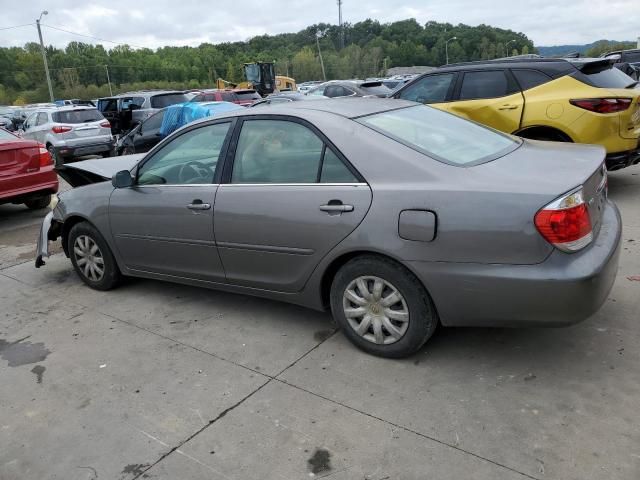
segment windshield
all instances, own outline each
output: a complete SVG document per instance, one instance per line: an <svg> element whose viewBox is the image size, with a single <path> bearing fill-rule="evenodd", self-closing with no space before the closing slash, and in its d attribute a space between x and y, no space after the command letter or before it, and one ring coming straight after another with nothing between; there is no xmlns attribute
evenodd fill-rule
<svg viewBox="0 0 640 480"><path fill-rule="evenodd" d="M187 96L182 93L175 93L171 94L158 95L151 98L151 108L164 108L178 103L187 102L188 100Z"/></svg>
<svg viewBox="0 0 640 480"><path fill-rule="evenodd" d="M244 69L245 71L246 80L251 83L260 83L260 70L259 65L255 64L247 64Z"/></svg>
<svg viewBox="0 0 640 480"><path fill-rule="evenodd" d="M372 85L370 86L366 85L362 85L361 88L367 95L373 95L380 96L384 97L391 93L391 89L387 86L383 84L376 85Z"/></svg>
<svg viewBox="0 0 640 480"><path fill-rule="evenodd" d="M262 98L258 93L254 92L236 92L236 93L238 100L257 100Z"/></svg>
<svg viewBox="0 0 640 480"><path fill-rule="evenodd" d="M54 112L52 115L54 122L62 123L75 124L93 122L103 120L104 116L96 109L87 109L85 110L77 110Z"/></svg>
<svg viewBox="0 0 640 480"><path fill-rule="evenodd" d="M519 144L515 139L501 133L428 106L423 105L379 113L357 119L357 121L405 145L440 161L457 166L469 166L494 160L515 149Z"/></svg>

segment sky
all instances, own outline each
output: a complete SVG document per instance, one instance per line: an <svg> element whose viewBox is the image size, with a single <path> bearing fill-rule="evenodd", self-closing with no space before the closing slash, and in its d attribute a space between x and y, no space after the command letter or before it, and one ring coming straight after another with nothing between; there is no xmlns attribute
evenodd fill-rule
<svg viewBox="0 0 640 480"><path fill-rule="evenodd" d="M0 0L0 46L21 46L30 41L37 41L37 32L34 25L17 28L6 28L35 22L41 11L48 10L49 14L43 17L43 34L45 43L61 47L72 41L103 44L107 48L118 43L125 43L135 47L196 46L204 42L241 41L256 35L295 32L315 23L337 23L338 15L336 0L245 0L238 2L195 0L29 0L21 2L14 0ZM491 0L483 2L476 0L359 0L343 0L343 20L352 24L370 17L383 23L412 18L423 24L430 20L471 25L486 24L525 33L538 46L590 43L598 39L635 40L640 34L640 0ZM52 27L115 42L111 43L56 30Z"/></svg>

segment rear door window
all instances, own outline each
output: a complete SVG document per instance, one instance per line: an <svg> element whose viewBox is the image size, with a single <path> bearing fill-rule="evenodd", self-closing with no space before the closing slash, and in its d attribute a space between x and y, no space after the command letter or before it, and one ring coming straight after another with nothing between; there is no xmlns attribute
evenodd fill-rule
<svg viewBox="0 0 640 480"><path fill-rule="evenodd" d="M504 71L498 70L493 71L483 71L465 72L459 95L459 100L467 100L491 98L504 97L518 90L511 85Z"/></svg>
<svg viewBox="0 0 640 480"><path fill-rule="evenodd" d="M541 72L536 70L526 69L513 69L512 72L520 86L523 91L536 87L552 80L552 78L545 74Z"/></svg>
<svg viewBox="0 0 640 480"><path fill-rule="evenodd" d="M138 108L142 108L142 107L144 103L144 98L142 97L126 97L121 100L122 104L122 110L127 110L129 109L131 105L137 105Z"/></svg>
<svg viewBox="0 0 640 480"><path fill-rule="evenodd" d="M254 101L262 98L260 96L257 92L236 92L236 97L237 95L238 100L247 101L247 100Z"/></svg>
<svg viewBox="0 0 640 480"><path fill-rule="evenodd" d="M151 108L162 108L179 103L187 102L188 100L185 94L181 93L175 93L169 94L157 95L151 98Z"/></svg>
<svg viewBox="0 0 640 480"><path fill-rule="evenodd" d="M37 114L36 121L35 125L38 126L46 124L48 121L47 113L41 112Z"/></svg>
<svg viewBox="0 0 640 480"><path fill-rule="evenodd" d="M234 102L238 100L237 96L234 93L230 92L222 92L221 95L221 100L223 101Z"/></svg>
<svg viewBox="0 0 640 480"><path fill-rule="evenodd" d="M85 110L78 110L55 112L52 114L53 122L74 124L94 122L104 119L104 116L96 109L89 109Z"/></svg>
<svg viewBox="0 0 640 480"><path fill-rule="evenodd" d="M446 74L432 75L424 77L413 82L400 92L399 98L422 103L437 103L446 101L455 76L454 72Z"/></svg>

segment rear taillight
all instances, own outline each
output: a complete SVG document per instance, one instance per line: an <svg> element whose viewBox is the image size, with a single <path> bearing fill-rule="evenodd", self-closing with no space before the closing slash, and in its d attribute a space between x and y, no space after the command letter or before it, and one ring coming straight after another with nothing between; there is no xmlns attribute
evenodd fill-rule
<svg viewBox="0 0 640 480"><path fill-rule="evenodd" d="M59 134L68 132L72 130L72 127L68 126L55 126L51 129L53 133Z"/></svg>
<svg viewBox="0 0 640 480"><path fill-rule="evenodd" d="M100 122L100 127L107 128L111 128L110 122L109 121L105 121L101 123Z"/></svg>
<svg viewBox="0 0 640 480"><path fill-rule="evenodd" d="M591 222L587 206L585 202L582 188L579 189L556 200L538 211L534 220L535 226L543 237L558 249L567 252L575 252L587 246L593 239Z"/></svg>
<svg viewBox="0 0 640 480"><path fill-rule="evenodd" d="M39 166L41 167L45 167L53 164L53 161L50 154L47 149L43 146L41 146L40 145L38 154L39 156Z"/></svg>
<svg viewBox="0 0 640 480"><path fill-rule="evenodd" d="M573 105L593 112L605 114L619 112L628 109L632 102L632 98L591 98L587 99L571 99L570 102Z"/></svg>

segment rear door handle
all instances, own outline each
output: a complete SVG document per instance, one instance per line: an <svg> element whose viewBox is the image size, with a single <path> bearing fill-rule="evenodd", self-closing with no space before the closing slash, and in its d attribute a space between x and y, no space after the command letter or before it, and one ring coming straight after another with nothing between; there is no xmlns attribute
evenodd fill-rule
<svg viewBox="0 0 640 480"><path fill-rule="evenodd" d="M513 110L518 108L518 105L506 104L498 108L500 110Z"/></svg>
<svg viewBox="0 0 640 480"><path fill-rule="evenodd" d="M203 203L202 200L196 199L192 201L192 203L187 205L187 208L191 210L208 210L211 208L211 204L207 203Z"/></svg>
<svg viewBox="0 0 640 480"><path fill-rule="evenodd" d="M319 207L321 211L323 211L331 213L335 213L350 212L354 210L354 205L338 204L326 204Z"/></svg>

